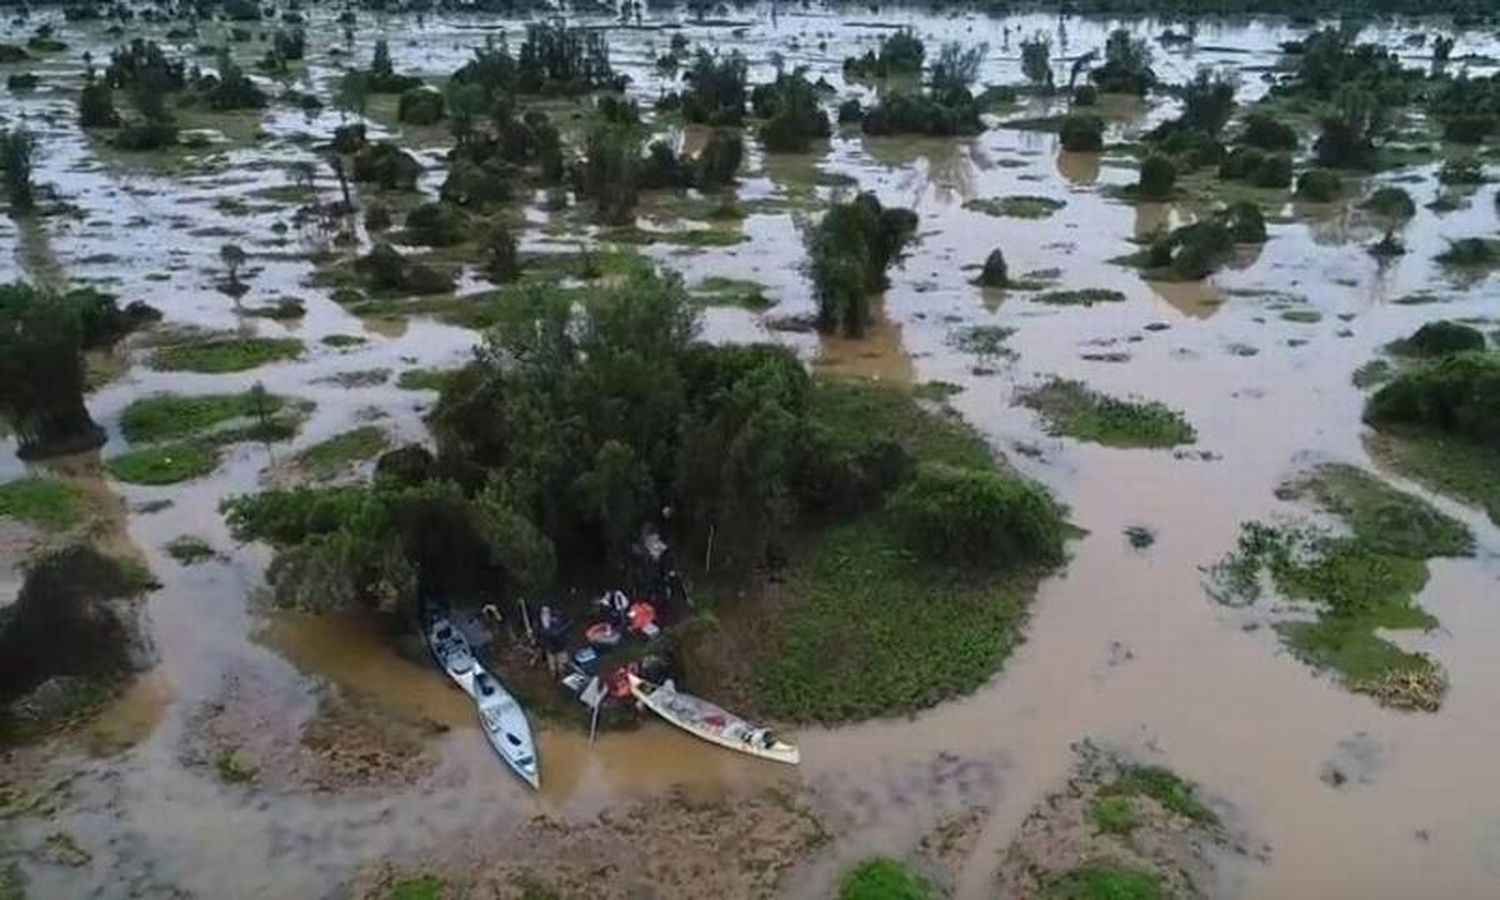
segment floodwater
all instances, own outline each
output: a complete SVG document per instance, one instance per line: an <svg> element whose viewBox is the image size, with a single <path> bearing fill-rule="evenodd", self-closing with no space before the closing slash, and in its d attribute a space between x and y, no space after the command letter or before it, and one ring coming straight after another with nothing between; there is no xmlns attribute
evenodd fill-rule
<svg viewBox="0 0 1500 900"><path fill-rule="evenodd" d="M530 796L492 759L459 697L432 668L400 656L384 636L343 621L265 614L255 602L268 556L264 548L234 546L216 509L222 497L257 489L267 450L236 445L212 477L161 489L102 482L88 462L60 468L122 498L110 539L141 554L164 585L146 604L160 662L56 769L75 772L69 805L54 820L8 822L21 848L63 828L94 855L81 869L26 863L37 896L219 895L282 897L325 894L373 859L418 859L447 840L542 812L582 815L683 783L704 791L795 779L810 791L837 839L794 869L783 887L790 897L823 897L842 866L873 852L903 857L941 819L981 806L989 816L955 886L958 897L989 897L997 856L1033 805L1066 774L1072 743L1089 737L1164 762L1232 805L1231 824L1268 858L1227 867L1220 892L1250 898L1491 897L1500 889L1500 779L1491 765L1500 730L1493 688L1500 678L1500 530L1475 511L1432 497L1476 533L1476 558L1436 561L1420 601L1443 627L1398 640L1433 654L1452 680L1440 713L1398 714L1343 690L1282 652L1270 632L1205 597L1201 570L1233 547L1241 521L1294 512L1271 494L1282 478L1313 462L1342 459L1368 467L1351 371L1428 318L1500 317L1497 282L1454 283L1430 261L1448 239L1495 232L1494 187L1479 188L1466 209L1440 214L1421 208L1405 231L1409 254L1382 267L1361 249L1376 233L1347 210L1286 207L1272 217L1270 243L1200 286L1154 284L1106 261L1133 249L1128 239L1202 214L1192 203L1124 205L1104 190L1135 179L1125 157L1059 153L1054 135L994 128L971 140L833 138L825 153L773 161L752 149L739 200L828 196L817 176L842 176L920 214L920 239L880 302L878 322L861 342L772 330L769 319L810 314L796 211L752 213L742 225L748 243L691 253L661 245L646 250L695 281L708 274L757 279L779 303L764 316L733 309L708 310L705 333L712 340L783 340L828 371L962 387L951 403L1025 473L1051 487L1083 530L1065 570L1041 584L1025 644L985 689L915 717L798 732L804 764L795 773L731 756L657 725L598 737L552 727L540 732L543 792ZM38 180L53 183L77 214L48 217L40 231L0 221L0 278L94 284L161 307L172 324L302 337L307 357L228 377L154 372L139 359L88 401L111 435L104 456L123 450L118 414L130 400L150 392L240 389L252 380L319 404L294 445L274 448L277 458L376 416L398 441L422 438L421 410L433 395L385 385L350 390L317 380L345 371L459 364L479 336L420 318L403 325L359 321L305 281L327 236L291 223L288 206L237 212L226 202L291 182L290 163L314 159L304 135L327 135L340 118L273 108L261 116L258 142L194 154L176 175L94 152L72 115L81 69L72 61L35 64L45 86L0 108L7 125L22 119L43 139ZM415 786L334 794L244 793L182 758L192 718L232 677L252 679L279 700L273 722L294 736L322 678L452 729L433 740L437 766ZM1049 374L1080 378L1111 394L1140 394L1184 411L1208 456L1107 449L1048 437L1012 392ZM737 14L743 27L683 25L688 40L745 50L755 79L769 78L771 50L842 87L837 63L889 30L874 21L763 7ZM895 12L878 20L915 26L931 48L948 38L991 44L981 81L1018 82L1020 38L1041 29L1067 58L1100 46L1113 22ZM376 35L389 34L398 70L445 75L502 22L361 15L353 56L365 60ZM1181 82L1200 64L1243 67L1242 99L1259 95L1278 42L1303 33L1279 19L1202 24L1194 51L1156 52L1161 77ZM993 247L1003 248L1013 274L1055 269L1058 288L1117 288L1127 301L1086 307L1044 307L1021 292L983 292L968 281ZM308 316L290 326L244 317L213 285L224 240L251 251L250 306L287 294L304 299ZM650 66L674 32L645 28L612 33L612 51L644 102L667 84ZM1363 731L1380 744L1384 762L1370 784L1326 788L1317 773L1339 742ZM954 329L974 324L1012 325L1014 358L982 367L949 344ZM1050 219L1001 219L962 209L968 199L1032 193L1067 201ZM1128 140L1173 111L1169 102L1110 106L1111 140ZM184 569L161 549L184 532L208 540L225 558ZM331 23L316 22L306 85L327 90ZM59 37L102 58L111 42L96 27L59 26ZM1434 165L1401 172L1420 205L1438 194ZM1135 552L1121 534L1131 524L1155 530L1155 546ZM361 334L369 343L340 352L318 342L330 333ZM1288 299L1323 314L1311 325L1279 317ZM1461 37L1454 55L1500 53L1500 44ZM0 447L0 476L23 472L9 442ZM438 146L427 146L425 190L436 191ZM1399 47L1402 29L1378 29L1365 37ZM1438 306L1395 303L1422 290L1438 294ZM1124 363L1083 359L1098 349L1128 353ZM331 173L319 170L318 190L332 197ZM1165 22L1130 23L1152 36ZM1017 114L1048 112L1038 100Z"/></svg>

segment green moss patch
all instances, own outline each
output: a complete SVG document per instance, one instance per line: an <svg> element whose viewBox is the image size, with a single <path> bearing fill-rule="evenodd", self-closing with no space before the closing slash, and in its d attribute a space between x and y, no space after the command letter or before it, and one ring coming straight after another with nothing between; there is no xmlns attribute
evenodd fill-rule
<svg viewBox="0 0 1500 900"><path fill-rule="evenodd" d="M1116 781L1100 789L1101 798L1148 797L1170 812L1202 825L1218 824L1218 816L1198 799L1196 786L1162 766L1131 766L1123 769Z"/></svg>
<svg viewBox="0 0 1500 900"><path fill-rule="evenodd" d="M246 391L232 394L187 395L172 393L155 394L132 401L122 413L121 426L125 437L132 443L153 442L178 439L236 422L254 423L261 417L273 417L287 408L287 398L273 394Z"/></svg>
<svg viewBox="0 0 1500 900"><path fill-rule="evenodd" d="M198 538L187 535L183 535L168 543L165 547L166 552L175 560L185 566L190 566L214 558L217 554L210 545Z"/></svg>
<svg viewBox="0 0 1500 900"><path fill-rule="evenodd" d="M873 858L862 862L846 872L839 882L837 900L936 900L940 895L931 884L896 861L885 858Z"/></svg>
<svg viewBox="0 0 1500 900"><path fill-rule="evenodd" d="M14 518L45 532L62 532L80 525L89 516L90 504L87 494L77 485L59 479L46 477L25 477L0 484L0 517Z"/></svg>
<svg viewBox="0 0 1500 900"><path fill-rule="evenodd" d="M1047 218L1066 206L1065 202L1046 197L1026 195L1013 195L999 198L975 198L964 203L962 208L996 217L1008 217L1030 219L1038 219Z"/></svg>
<svg viewBox="0 0 1500 900"><path fill-rule="evenodd" d="M717 276L706 277L694 287L691 293L694 298L705 305L716 306L731 306L754 310L763 310L775 304L766 295L764 286L755 281Z"/></svg>
<svg viewBox="0 0 1500 900"><path fill-rule="evenodd" d="M1007 345L1008 340L1016 331L1014 327L991 325L971 325L958 330L951 334L949 340L950 345L962 352L972 354L986 360L1014 357L1016 352Z"/></svg>
<svg viewBox="0 0 1500 900"><path fill-rule="evenodd" d="M170 345L158 349L153 358L155 368L171 371L187 371L205 373L223 373L244 371L277 361L296 358L302 354L304 348L301 340L286 338L221 338Z"/></svg>
<svg viewBox="0 0 1500 900"><path fill-rule="evenodd" d="M1043 897L1047 900L1159 900L1165 896L1158 878L1150 872L1106 861L1095 861L1078 867L1062 875L1046 887Z"/></svg>
<svg viewBox="0 0 1500 900"><path fill-rule="evenodd" d="M406 370L400 373L396 383L398 387L404 390L424 390L441 391L444 385L454 370L449 370L434 368L416 368Z"/></svg>
<svg viewBox="0 0 1500 900"><path fill-rule="evenodd" d="M1090 818L1098 832L1127 836L1139 825L1139 819L1132 799L1127 796L1103 796L1095 798L1090 807Z"/></svg>
<svg viewBox="0 0 1500 900"><path fill-rule="evenodd" d="M217 468L219 457L217 448L206 442L190 440L150 446L124 453L109 460L106 466L111 475L120 481L144 485L167 485L207 475Z"/></svg>
<svg viewBox="0 0 1500 900"><path fill-rule="evenodd" d="M1367 441L1370 452L1381 464L1438 492L1483 509L1493 523L1500 524L1500 449L1465 440L1432 428L1401 427L1385 429L1370 436Z"/></svg>
<svg viewBox="0 0 1500 900"><path fill-rule="evenodd" d="M449 896L448 885L444 879L435 874L425 873L402 878L394 882L385 896L387 900L443 900Z"/></svg>
<svg viewBox="0 0 1500 900"><path fill-rule="evenodd" d="M291 461L294 467L316 481L327 481L347 472L355 464L370 459L387 448L389 444L389 437L383 429L373 425L356 428L313 445L298 453Z"/></svg>
<svg viewBox="0 0 1500 900"><path fill-rule="evenodd" d="M1196 439L1196 431L1179 413L1158 402L1119 399L1092 390L1079 381L1054 378L1042 386L1021 392L1019 402L1039 412L1047 423L1052 433L1113 447L1130 448L1159 448L1193 443Z"/></svg>

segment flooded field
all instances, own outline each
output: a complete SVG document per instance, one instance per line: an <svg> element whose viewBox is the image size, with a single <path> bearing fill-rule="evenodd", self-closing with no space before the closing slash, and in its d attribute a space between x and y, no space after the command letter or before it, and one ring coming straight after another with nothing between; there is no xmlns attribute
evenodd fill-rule
<svg viewBox="0 0 1500 900"><path fill-rule="evenodd" d="M13 435L0 442L0 477L54 473L103 499L95 539L145 563L159 583L143 610L157 662L87 727L4 759L0 860L18 860L30 897L380 896L384 868L529 870L569 889L647 896L830 896L845 869L870 855L913 861L955 898L997 897L1002 861L1035 807L1065 783L1085 739L1197 782L1234 839L1205 894L1249 898L1494 897L1500 884L1500 779L1489 764L1500 741L1500 527L1482 510L1398 475L1370 456L1355 371L1434 318L1500 329L1500 280L1436 263L1451 240L1500 236L1496 186L1482 183L1435 211L1442 156L1360 177L1331 204L1259 193L1270 237L1200 282L1161 282L1117 261L1156 231L1210 218L1220 197L1191 178L1166 202L1130 201L1144 134L1180 111L1176 98L1102 98L1106 151L1067 153L1054 132L1004 127L1004 121L1065 113L1067 98L1026 95L985 113L986 130L972 137L873 137L843 126L807 154L770 154L750 139L734 196L745 215L727 226L680 197L642 194L638 226L650 230L721 229L738 237L726 247L654 242L638 250L696 285L713 276L756 282L769 303L704 309L709 341L785 343L817 373L952 387L947 402L1020 472L1050 488L1080 531L1064 567L1040 583L1021 645L981 690L910 716L793 729L803 762L792 771L723 752L655 722L589 739L582 728L537 722L542 791L528 794L481 741L470 703L402 639L356 618L270 610L263 599L270 548L233 540L219 503L285 478L297 452L363 425L379 426L391 447L424 440L435 391L402 386L401 372L463 365L483 335L419 311L355 316L320 277L329 259L370 249L363 223L351 248L277 198L312 164L312 193L332 202L340 183L315 148L349 117L274 101L264 111L206 114L209 144L138 156L117 152L76 123L85 48L102 62L122 40L104 25L38 12L0 28L0 43L21 44L45 20L71 49L0 70L37 72L38 88L5 94L0 126L26 125L40 141L34 180L57 194L48 215L0 219L0 282L94 287L160 308L164 321L113 350L116 375L86 397L108 441L89 455L25 463ZM1277 495L1286 480L1328 461L1354 464L1429 502L1473 533L1472 556L1432 559L1416 602L1440 627L1382 633L1440 666L1448 686L1436 713L1386 708L1293 657L1269 623L1266 606L1216 604L1205 586L1248 522L1319 517ZM1260 99L1286 42L1312 31L1279 18L1201 21L1188 45L1157 45L1167 22L883 10L876 14L751 6L711 25L668 11L622 28L613 16L578 20L608 28L611 61L645 111L679 80L655 66L674 36L749 58L751 84L775 78L772 54L868 104L873 86L843 78L841 62L906 26L929 44L987 42L979 85L1022 85L1020 40L1045 32L1059 76L1119 26L1151 40L1157 77L1181 84L1203 65L1239 71L1239 103ZM118 481L104 462L130 449L120 418L130 402L158 392L240 392L254 384L316 404L290 444L228 444L207 476L158 487ZM854 185L918 215L917 236L859 339L787 327L816 313L802 233L840 190ZM502 29L514 42L520 23L484 15L360 13L347 44L331 9L309 9L307 58L284 87L328 97L345 61L365 61L383 36L397 70L441 82ZM1020 397L1055 376L1112 396L1157 400L1189 422L1197 440L1176 450L1103 446L1066 437ZM152 368L152 342L177 328L301 340L302 353L243 372L208 374ZM600 229L549 209L543 192L515 200L522 254L569 253L600 244ZM372 107L370 128L418 154L421 192L435 200L453 139L445 128L403 125ZM1417 200L1399 258L1379 259L1365 251L1382 233L1357 202L1385 184L1402 184ZM366 763L332 760L305 740L304 725L333 720L335 730L388 748ZM1476 77L1495 74L1500 41L1492 32L1462 31L1453 52ZM167 39L168 22L125 26L189 57L226 39L224 23L201 23L196 39ZM1373 25L1360 35L1425 68L1429 49L1404 40L1435 25ZM1063 204L1044 218L987 215L973 200L1040 195ZM234 300L219 288L226 241L245 248L248 291ZM997 246L1022 289L976 287L978 268ZM224 776L236 746L254 751L265 776L251 788ZM976 326L1007 328L1003 350L978 354L959 337ZM923 855L924 839L954 820L966 822L956 851ZM1045 301L1046 290L1117 290L1122 298L1087 305ZM165 548L185 534L208 544L212 558L185 566ZM305 315L282 321L246 312L286 296L302 301ZM7 601L21 586L17 550L5 533ZM765 842L755 865L726 863L750 839ZM459 292L487 286L468 266ZM658 869L612 842L633 840ZM82 856L52 853L63 833ZM261 46L236 50L247 67Z"/></svg>

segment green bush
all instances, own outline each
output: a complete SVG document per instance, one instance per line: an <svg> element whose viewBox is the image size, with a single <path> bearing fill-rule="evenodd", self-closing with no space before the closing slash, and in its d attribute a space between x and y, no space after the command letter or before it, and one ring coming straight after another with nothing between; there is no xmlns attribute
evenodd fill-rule
<svg viewBox="0 0 1500 900"><path fill-rule="evenodd" d="M1483 333L1475 328L1461 323L1444 320L1439 320L1424 324L1410 337L1396 343L1395 349L1403 353L1420 356L1443 356L1455 353L1485 349L1486 341Z"/></svg>
<svg viewBox="0 0 1500 900"><path fill-rule="evenodd" d="M469 227L468 216L456 205L439 201L421 204L410 211L405 220L406 233L412 243L430 246L451 246L462 242L469 237Z"/></svg>
<svg viewBox="0 0 1500 900"><path fill-rule="evenodd" d="M892 496L888 506L906 538L927 557L976 566L999 567L1035 562L1054 564L1063 557L1063 525L1055 504L1040 488L993 471L961 468L936 462L920 465L909 481Z"/></svg>
<svg viewBox="0 0 1500 900"><path fill-rule="evenodd" d="M421 164L416 158L392 142L382 141L359 148L353 156L352 174L355 181L375 184L383 188L395 190L415 190L417 180L421 172Z"/></svg>
<svg viewBox="0 0 1500 900"><path fill-rule="evenodd" d="M1253 113L1245 117L1243 130L1239 138L1241 143L1263 150L1280 151L1294 151L1298 145L1297 133L1293 128L1263 113Z"/></svg>
<svg viewBox="0 0 1500 900"><path fill-rule="evenodd" d="M1377 189L1361 204L1361 208L1383 219L1395 222L1407 220L1415 215L1416 209L1414 200L1404 188L1388 184Z"/></svg>
<svg viewBox="0 0 1500 900"><path fill-rule="evenodd" d="M1500 354L1472 351L1449 355L1401 374L1378 390L1366 403L1365 420L1376 425L1403 425L1425 427L1483 444L1500 441Z"/></svg>
<svg viewBox="0 0 1500 900"><path fill-rule="evenodd" d="M1108 862L1089 862L1066 873L1048 885L1043 897L1047 900L1161 900L1165 894L1156 875L1147 871Z"/></svg>
<svg viewBox="0 0 1500 900"><path fill-rule="evenodd" d="M1295 194L1297 199L1309 202L1334 202L1343 194L1343 180L1337 173L1327 169L1312 169L1303 172L1297 179Z"/></svg>
<svg viewBox="0 0 1500 900"><path fill-rule="evenodd" d="M1238 201L1218 215L1235 243L1264 243L1268 238L1264 215L1259 207L1255 203L1248 201Z"/></svg>

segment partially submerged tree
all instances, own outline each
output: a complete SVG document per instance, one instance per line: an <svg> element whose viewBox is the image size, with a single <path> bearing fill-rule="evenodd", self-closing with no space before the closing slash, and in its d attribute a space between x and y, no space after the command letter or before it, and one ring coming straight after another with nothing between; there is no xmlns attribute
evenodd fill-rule
<svg viewBox="0 0 1500 900"><path fill-rule="evenodd" d="M915 232L918 217L911 210L883 207L873 193L863 193L849 201L833 204L818 224L807 232L808 269L818 306L818 325L820 330L858 337L864 334L870 319L870 296L888 287L887 268L899 259Z"/></svg>
<svg viewBox="0 0 1500 900"><path fill-rule="evenodd" d="M1151 66L1152 54L1150 47L1144 39L1134 38L1126 29L1116 29L1107 37L1103 63L1090 71L1090 78L1101 92L1129 94L1144 96L1157 82L1157 76Z"/></svg>
<svg viewBox="0 0 1500 900"><path fill-rule="evenodd" d="M3 177L12 213L29 213L35 206L35 187L33 183L33 169L36 146L35 136L22 125L13 129L0 131L0 173Z"/></svg>
<svg viewBox="0 0 1500 900"><path fill-rule="evenodd" d="M1045 35L1037 33L1033 38L1021 41L1022 72L1033 86L1045 93L1050 94L1054 88L1054 75L1051 65L1051 43Z"/></svg>
<svg viewBox="0 0 1500 900"><path fill-rule="evenodd" d="M106 434L90 417L83 400L87 385L84 350L107 346L122 334L152 317L153 312L143 305L120 311L112 297L87 289L58 295L19 282L0 287L0 413L19 437L18 455L27 460L78 452L102 445Z"/></svg>

